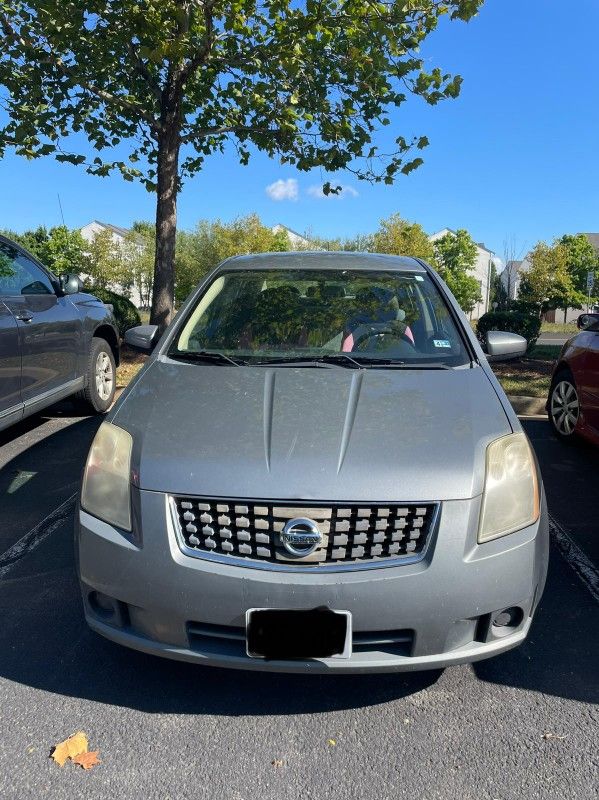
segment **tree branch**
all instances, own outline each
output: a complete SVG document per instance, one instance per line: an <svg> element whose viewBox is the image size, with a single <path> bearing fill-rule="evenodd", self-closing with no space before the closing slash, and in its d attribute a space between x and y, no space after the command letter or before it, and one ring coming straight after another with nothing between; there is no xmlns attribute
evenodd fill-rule
<svg viewBox="0 0 599 800"><path fill-rule="evenodd" d="M213 10L217 0L207 0L203 5L203 11L205 30L205 39L202 47L198 51L184 66L181 71L181 78L184 81L205 61L210 52L213 42Z"/></svg>
<svg viewBox="0 0 599 800"><path fill-rule="evenodd" d="M190 131L181 137L181 143L185 144L197 139L202 139L211 136L215 136L224 135L230 133L248 133L278 135L284 133L283 129L277 128L258 128L250 126L232 125L234 126L225 126L213 128L209 128ZM317 136L317 133L311 134L306 133L301 135Z"/></svg>
<svg viewBox="0 0 599 800"><path fill-rule="evenodd" d="M76 84L105 102L106 104L123 108L133 112L143 119L157 135L161 132L161 125L156 119L137 104L128 100L122 96L113 94L104 90L92 83L77 77ZM6 37L22 47L30 48L37 52L40 60L53 65L65 77L74 78L73 73L63 61L51 51L44 50L37 42L16 32L7 17L0 15L0 25Z"/></svg>
<svg viewBox="0 0 599 800"><path fill-rule="evenodd" d="M149 70L137 51L133 42L129 41L128 46L131 55L135 63L136 69L139 74L144 80L155 98L160 104L161 100L161 88Z"/></svg>

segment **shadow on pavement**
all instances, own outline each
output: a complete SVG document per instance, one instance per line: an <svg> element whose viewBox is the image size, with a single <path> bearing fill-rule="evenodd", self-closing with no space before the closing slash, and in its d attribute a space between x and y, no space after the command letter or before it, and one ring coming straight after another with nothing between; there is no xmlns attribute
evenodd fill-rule
<svg viewBox="0 0 599 800"><path fill-rule="evenodd" d="M477 678L494 683L512 686L587 703L599 703L599 636L599 607L561 556L556 547L552 547L547 584L528 638L522 646L496 658L473 664Z"/></svg>
<svg viewBox="0 0 599 800"><path fill-rule="evenodd" d="M441 671L378 676L374 679L357 676L307 676L249 673L205 667L165 660L122 648L92 633L85 624L74 569L72 528L66 525L47 542L0 583L0 613L4 622L0 631L0 677L60 695L79 697L107 704L130 707L144 712L223 715L271 715L315 713L380 704L421 691L436 682Z"/></svg>
<svg viewBox="0 0 599 800"><path fill-rule="evenodd" d="M24 562L16 566L0 585L0 613L4 622L0 634L0 673L1 677L50 692L155 713L250 715L315 713L380 704L419 692L437 682L439 671L371 676L304 676L250 673L216 669L165 660L121 648L93 634L85 627L74 570L71 525L65 525ZM599 687L596 670L599 657L597 638L598 611L558 554L554 553L547 588L528 641L521 648L494 659L473 665L475 673L480 680L586 702L599 701Z"/></svg>
<svg viewBox="0 0 599 800"><path fill-rule="evenodd" d="M0 447L10 443L22 436L35 430L51 419L70 418L85 418L89 417L89 413L82 409L80 410L77 404L69 400L65 400L46 409L41 412L28 417L21 421L1 431L0 432Z"/></svg>
<svg viewBox="0 0 599 800"><path fill-rule="evenodd" d="M40 415L34 416L0 434L0 556L24 535L78 490L84 462L93 437L103 418L99 416L73 416L73 408L66 403Z"/></svg>
<svg viewBox="0 0 599 800"><path fill-rule="evenodd" d="M543 420L524 420L523 425L537 454L542 473L550 513L554 518L575 535L576 541L593 563L599 566L599 449L579 438L566 443L560 441L554 436L548 423Z"/></svg>
<svg viewBox="0 0 599 800"><path fill-rule="evenodd" d="M537 691L583 702L599 702L599 606L552 543L547 584L528 639L521 647L496 658L473 665L477 676L483 680ZM553 434L547 420L523 420L523 425L537 454L543 477L549 510L552 516L570 531L574 540L594 564L599 564L599 493L596 488L599 471L599 451L584 441L561 442Z"/></svg>

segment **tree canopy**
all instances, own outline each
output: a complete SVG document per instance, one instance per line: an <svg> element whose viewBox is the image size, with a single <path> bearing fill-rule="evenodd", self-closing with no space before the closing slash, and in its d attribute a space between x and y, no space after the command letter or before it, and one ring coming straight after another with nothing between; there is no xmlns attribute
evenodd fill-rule
<svg viewBox="0 0 599 800"><path fill-rule="evenodd" d="M552 309L581 308L587 301L587 273L594 272L596 279L599 274L599 257L588 238L583 234L572 235L567 234L549 244L540 241L528 256L530 268L523 273L518 295L518 302L532 304L543 313ZM592 294L591 301L595 299Z"/></svg>
<svg viewBox="0 0 599 800"><path fill-rule="evenodd" d="M372 251L387 254L403 255L421 258L433 264L435 259L435 252L433 244L429 241L429 237L420 224L408 221L402 218L397 212L388 218L380 221L378 230L372 235Z"/></svg>
<svg viewBox="0 0 599 800"><path fill-rule="evenodd" d="M482 300L479 282L472 274L476 260L477 251L476 244L466 229L460 229L455 232L449 232L434 242L434 249L438 271L449 287L461 307L465 312L470 313L476 304Z"/></svg>
<svg viewBox="0 0 599 800"><path fill-rule="evenodd" d="M458 96L461 79L424 60L418 49L443 16L466 21L476 13L483 0L412 0L404 3L367 0L263 0L234 0L0 0L0 30L3 36L0 77L6 121L0 129L0 155L8 146L27 158L52 154L61 161L84 165L89 173L104 176L117 169L126 180L140 179L149 190L157 192L155 273L152 320L164 327L173 311L177 196L182 179L198 172L209 155L233 146L244 165L256 149L304 171L318 166L326 175L345 168L364 180L392 182L399 173L407 174L423 163L419 152L429 144L425 135L394 132L377 140L379 130L391 123L390 112L415 94L430 104ZM84 140L89 141L98 154L90 158ZM324 191L336 190L326 181Z"/></svg>
<svg viewBox="0 0 599 800"><path fill-rule="evenodd" d="M203 277L213 268L226 258L237 255L264 252L281 252L289 249L289 243L286 233L275 233L263 224L257 214L251 214L226 223L219 220L211 221L201 220L192 231L180 231L178 235L177 252L177 266L176 297L178 302L182 302Z"/></svg>
<svg viewBox="0 0 599 800"><path fill-rule="evenodd" d="M566 308L572 304L574 289L573 283L568 270L567 251L565 247L558 243L551 245L544 242L539 242L528 256L531 266L522 276L517 300L538 306L541 313L558 308Z"/></svg>
<svg viewBox="0 0 599 800"><path fill-rule="evenodd" d="M599 257L588 237L583 234L565 235L558 240L558 244L565 248L567 267L572 281L574 292L578 294L579 304L572 302L572 306L578 307L584 303L587 296L587 276L589 272L593 272L596 280L599 275Z"/></svg>
<svg viewBox="0 0 599 800"><path fill-rule="evenodd" d="M64 226L58 226L48 229L43 226L39 226L35 229L26 231L20 234L12 231L5 231L4 235L20 244L56 275L68 272L77 274L85 270L85 256L86 244L78 230L72 230Z"/></svg>

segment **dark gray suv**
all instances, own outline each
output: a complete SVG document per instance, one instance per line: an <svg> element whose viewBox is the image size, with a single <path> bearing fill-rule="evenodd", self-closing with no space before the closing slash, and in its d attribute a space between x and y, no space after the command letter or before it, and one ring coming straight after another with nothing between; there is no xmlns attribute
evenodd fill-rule
<svg viewBox="0 0 599 800"><path fill-rule="evenodd" d="M118 332L112 312L94 296L82 292L79 277L69 274L56 277L18 244L0 235L0 430L68 396L76 395L94 411L103 412L109 408L114 398L116 369L119 359L119 345Z"/></svg>

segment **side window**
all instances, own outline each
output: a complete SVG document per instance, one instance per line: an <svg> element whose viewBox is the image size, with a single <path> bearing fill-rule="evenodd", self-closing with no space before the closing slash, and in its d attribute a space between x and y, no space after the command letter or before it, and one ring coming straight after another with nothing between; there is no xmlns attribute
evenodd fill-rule
<svg viewBox="0 0 599 800"><path fill-rule="evenodd" d="M0 296L53 294L54 290L48 276L36 265L19 251L8 243L0 242Z"/></svg>

